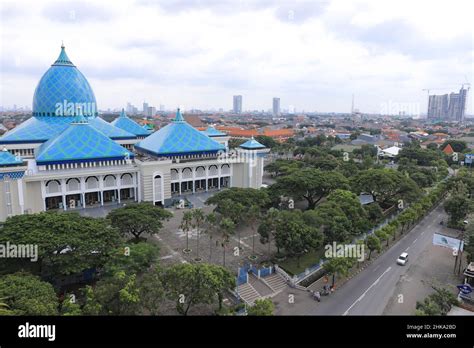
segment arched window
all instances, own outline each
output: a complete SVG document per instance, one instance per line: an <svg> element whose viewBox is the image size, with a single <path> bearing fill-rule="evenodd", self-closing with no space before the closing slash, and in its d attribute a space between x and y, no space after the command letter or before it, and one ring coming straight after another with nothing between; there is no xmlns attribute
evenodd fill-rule
<svg viewBox="0 0 474 348"><path fill-rule="evenodd" d="M196 177L203 178L201 177L205 177L205 167L204 167L201 166L196 168Z"/></svg>
<svg viewBox="0 0 474 348"><path fill-rule="evenodd" d="M209 168L209 175L212 176L218 175L218 169L216 165L211 165Z"/></svg>
<svg viewBox="0 0 474 348"><path fill-rule="evenodd" d="M154 203L163 201L162 200L162 179L160 175L155 175L154 178L153 182L154 188Z"/></svg>
<svg viewBox="0 0 474 348"><path fill-rule="evenodd" d="M223 164L221 167L221 174L224 175L230 175L230 168L229 164Z"/></svg>
<svg viewBox="0 0 474 348"><path fill-rule="evenodd" d="M178 170L174 169L171 169L171 180L178 180L179 178L179 174Z"/></svg>
<svg viewBox="0 0 474 348"><path fill-rule="evenodd" d="M67 191L76 191L80 190L80 183L79 179L75 178L71 178L66 181L66 187Z"/></svg>
<svg viewBox="0 0 474 348"><path fill-rule="evenodd" d="M57 180L51 180L46 183L46 191L48 194L55 193L61 193L61 183Z"/></svg>
<svg viewBox="0 0 474 348"><path fill-rule="evenodd" d="M116 186L116 179L114 175L108 175L103 178L104 183L104 187L112 187Z"/></svg>
<svg viewBox="0 0 474 348"><path fill-rule="evenodd" d="M185 179L192 179L192 172L191 168L184 168L182 172L182 178Z"/></svg>
<svg viewBox="0 0 474 348"><path fill-rule="evenodd" d="M132 185L133 185L133 178L132 174L126 173L121 175L121 183L123 186Z"/></svg>
<svg viewBox="0 0 474 348"><path fill-rule="evenodd" d="M91 176L86 178L86 188L89 189L98 189L99 187L99 183L98 178L94 176Z"/></svg>

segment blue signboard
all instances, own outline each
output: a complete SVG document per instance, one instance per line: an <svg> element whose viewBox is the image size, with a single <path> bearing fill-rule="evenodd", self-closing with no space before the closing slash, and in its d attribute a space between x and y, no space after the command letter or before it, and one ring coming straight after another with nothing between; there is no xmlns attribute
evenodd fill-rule
<svg viewBox="0 0 474 348"><path fill-rule="evenodd" d="M468 294L472 292L472 287L468 284L464 284L462 285L458 285L457 288L464 294Z"/></svg>
<svg viewBox="0 0 474 348"><path fill-rule="evenodd" d="M465 164L472 164L474 158L474 154L466 154L465 157L465 161L464 159Z"/></svg>

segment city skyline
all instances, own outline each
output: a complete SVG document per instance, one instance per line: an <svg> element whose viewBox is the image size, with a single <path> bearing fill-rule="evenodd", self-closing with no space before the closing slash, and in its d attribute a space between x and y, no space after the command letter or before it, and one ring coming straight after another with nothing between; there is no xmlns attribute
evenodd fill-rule
<svg viewBox="0 0 474 348"><path fill-rule="evenodd" d="M271 100L275 94L285 100L284 107L293 105L300 110L327 112L350 112L352 93L356 96L356 108L367 113L380 113L387 104L417 105L422 114L427 111L427 98L422 88L444 88L448 91L473 80L472 62L473 50L469 26L469 11L460 12L439 2L431 2L430 16L423 16L424 3L359 1L348 4L338 1L316 3L279 1L255 3L250 1L188 1L184 2L164 1L159 6L147 1L116 1L113 6L98 5L84 1L75 1L63 4L47 1L41 3L26 1L1 3L3 50L12 54L3 55L0 71L2 79L0 105L29 105L37 80L55 58L37 52L56 50L63 40L75 64L88 75L100 101L98 109L119 109L129 102L139 106L145 99L152 105L181 106L187 108L232 110L231 95L244 95L245 101L244 110L266 110L271 108ZM19 20L29 22L21 37L15 35ZM468 95L466 114L473 115L472 95ZM88 34L96 31L106 31L102 36ZM463 2L464 9L472 8L471 2ZM111 26L117 30L107 31Z"/></svg>

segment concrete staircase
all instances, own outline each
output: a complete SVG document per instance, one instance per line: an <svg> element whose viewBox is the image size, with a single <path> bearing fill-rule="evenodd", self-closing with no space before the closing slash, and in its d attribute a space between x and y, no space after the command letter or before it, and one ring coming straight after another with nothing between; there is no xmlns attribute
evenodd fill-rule
<svg viewBox="0 0 474 348"><path fill-rule="evenodd" d="M274 293L278 293L284 288L288 285L287 284L284 278L277 273L270 274L272 275L260 279L264 282L272 289Z"/></svg>
<svg viewBox="0 0 474 348"><path fill-rule="evenodd" d="M237 291L242 300L243 300L248 304L253 305L255 301L256 300L260 298L261 298L261 296L250 283L247 283L240 285L237 287Z"/></svg>
<svg viewBox="0 0 474 348"><path fill-rule="evenodd" d="M249 274L249 282L238 286L237 291L242 300L244 300L248 305L253 305L256 299L263 298L272 297L276 295L282 291L287 285L285 279L277 273L271 275L263 278L256 278L253 274Z"/></svg>

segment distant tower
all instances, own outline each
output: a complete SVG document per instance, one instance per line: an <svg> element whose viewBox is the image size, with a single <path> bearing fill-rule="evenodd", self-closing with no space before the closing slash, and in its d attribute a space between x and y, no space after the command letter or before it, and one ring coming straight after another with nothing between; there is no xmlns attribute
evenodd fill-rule
<svg viewBox="0 0 474 348"><path fill-rule="evenodd" d="M354 114L354 94L352 94L352 99L351 110L351 114Z"/></svg>
<svg viewBox="0 0 474 348"><path fill-rule="evenodd" d="M277 97L273 98L273 116L279 116L280 114L280 98L275 98Z"/></svg>
<svg viewBox="0 0 474 348"><path fill-rule="evenodd" d="M233 97L233 112L237 114L240 114L242 111L242 95L236 95L234 96Z"/></svg>

